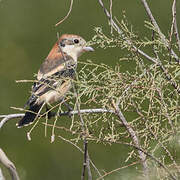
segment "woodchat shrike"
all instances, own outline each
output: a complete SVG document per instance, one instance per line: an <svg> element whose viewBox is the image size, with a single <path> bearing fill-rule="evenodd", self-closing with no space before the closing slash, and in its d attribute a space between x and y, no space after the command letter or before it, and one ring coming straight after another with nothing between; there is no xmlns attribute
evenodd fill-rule
<svg viewBox="0 0 180 180"><path fill-rule="evenodd" d="M29 106L29 108L26 112L24 117L17 123L17 127L21 128L20 127L31 124L36 118L44 105L45 104L53 104L51 103L62 101L66 94L70 89L72 85L72 79L74 79L77 65L77 60L80 55L84 52L91 51L95 50L91 47L86 45L86 41L81 37L77 35L69 34L63 34L58 40L53 47L49 53L47 57L40 67L37 76L37 81L32 87L32 91L31 95L26 104L25 107Z"/></svg>

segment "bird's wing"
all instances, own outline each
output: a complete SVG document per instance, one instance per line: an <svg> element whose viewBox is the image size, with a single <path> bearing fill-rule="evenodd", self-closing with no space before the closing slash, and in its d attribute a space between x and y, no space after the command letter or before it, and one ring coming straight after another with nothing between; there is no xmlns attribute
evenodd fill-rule
<svg viewBox="0 0 180 180"><path fill-rule="evenodd" d="M38 82L34 83L34 84L32 87L32 94L29 99L25 106L29 105L36 102L37 98L41 96L50 90L55 89L56 89L57 85L59 86L63 84L66 80L67 79L73 79L74 75L75 75L76 65L77 65L76 62L72 57L65 54L63 54L65 55L60 57L52 60L47 58L41 66L37 76Z"/></svg>
<svg viewBox="0 0 180 180"><path fill-rule="evenodd" d="M46 78L51 76L52 75L65 70L67 69L71 69L72 67L76 66L76 62L72 57L67 55L68 54L62 53L64 54L60 53L58 54L54 57L47 57L41 66L38 72L37 79L40 80L43 78Z"/></svg>

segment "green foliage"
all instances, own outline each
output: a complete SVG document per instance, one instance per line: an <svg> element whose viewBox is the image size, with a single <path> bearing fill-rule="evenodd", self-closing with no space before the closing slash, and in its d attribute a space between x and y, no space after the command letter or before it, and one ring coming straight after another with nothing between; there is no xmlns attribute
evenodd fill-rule
<svg viewBox="0 0 180 180"><path fill-rule="evenodd" d="M142 148L148 152L153 156L158 158L176 177L179 172L180 150L179 136L180 132L179 124L180 116L180 111L179 94L176 88L172 86L172 81L179 83L180 75L180 67L169 52L169 50L156 32L151 23L146 22L146 26L149 30L153 30L155 34L152 40L148 40L148 38L140 39L130 31L123 20L120 25L124 32L125 36L115 35L104 35L102 28L95 28L95 34L89 44L97 45L98 48L102 48L108 51L108 48L112 48L116 47L129 49L131 56L127 57L119 57L120 61L115 67L111 67L104 64L96 64L90 61L80 63L81 68L75 83L77 87L78 95L81 100L81 107L96 108L105 108L113 111L112 101L119 102L119 106L133 130L134 130L140 142ZM105 114L97 114L83 115L86 128L86 138L90 141L94 141L100 143L108 143L112 144L122 142L133 144L133 140L127 130L122 124L115 114L109 113ZM146 58L141 56L132 50L132 45L149 48L154 54L157 61L162 63L165 68L166 72L162 71L161 67L157 64L148 64ZM151 179L168 179L169 175L162 167L159 167L153 159L147 157L150 170L154 174ZM72 123L70 126L70 131L73 135L71 141L77 144L83 137L81 129L81 124L78 118L73 118ZM134 72L123 72L121 65L121 61L133 60L134 66ZM127 161L133 160L134 162L138 157L138 153L133 149L128 149L127 156ZM167 72L171 76L171 81L166 78ZM128 43L124 39L132 43Z"/></svg>

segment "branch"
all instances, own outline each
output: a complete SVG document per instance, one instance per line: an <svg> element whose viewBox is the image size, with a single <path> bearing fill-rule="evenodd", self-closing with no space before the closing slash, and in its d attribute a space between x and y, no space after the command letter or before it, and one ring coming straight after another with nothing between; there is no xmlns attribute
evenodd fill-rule
<svg viewBox="0 0 180 180"><path fill-rule="evenodd" d="M174 159L174 158L171 153L166 147L167 146L164 146L163 142L161 142L158 138L156 134L154 134L154 133L151 126L148 126L148 129L152 137L156 138L155 139L168 156L172 161L174 164L179 173L180 173L180 170L177 164ZM133 103L136 110L137 114L139 114L139 115L144 122L147 122L147 120L144 116L140 109L138 107L134 101Z"/></svg>
<svg viewBox="0 0 180 180"><path fill-rule="evenodd" d="M105 7L102 1L103 0L98 0L99 3L103 9L105 13L105 14L108 18L115 30L120 34L124 41L126 41L132 48L132 50L136 52L146 58L146 59L159 66L160 68L164 73L166 78L177 91L179 94L180 92L180 88L178 84L173 80L171 76L164 67L162 63L159 60L152 57L147 54L141 50L136 47L136 46L131 43L131 41L126 38L123 32L119 27L114 21L111 17L110 13L108 11ZM141 0L144 5L145 8L154 26L156 27L159 34L161 38L167 47L168 49L169 47L169 45L164 35L160 30L160 29L153 16L146 1L147 0ZM171 50L171 52L177 61L178 62L180 63L180 61L179 57L175 54L173 50Z"/></svg>
<svg viewBox="0 0 180 180"><path fill-rule="evenodd" d="M161 31L154 17L153 16L151 11L146 1L147 0L141 0L142 4L143 4L146 11L152 23L156 29L162 41L166 46L168 48L169 48L169 44L165 36ZM172 49L171 48L171 53L174 57L176 60L176 61L180 63L180 59Z"/></svg>
<svg viewBox="0 0 180 180"><path fill-rule="evenodd" d="M19 118L25 117L23 116L26 114L22 113L18 113L20 114L14 114L4 115L0 115L0 118L3 118L0 123L0 130L4 124L8 121L12 119ZM106 109L100 108L96 108L98 109L86 109L80 110L80 114L93 113L115 113L113 112L115 111ZM70 115L77 115L78 113L78 111L76 110L75 110L68 112L60 113L59 116ZM52 115L54 116L57 114Z"/></svg>
<svg viewBox="0 0 180 180"><path fill-rule="evenodd" d="M134 51L140 54L150 61L154 63L157 63L156 59L155 59L151 57L147 54L141 50L139 49L131 43L131 41L126 38L124 33L123 32L115 22L112 18L110 13L109 12L105 7L102 1L103 0L98 0L99 3L103 9L105 14L110 22L111 25L118 33L123 39L128 44L132 47L133 51Z"/></svg>
<svg viewBox="0 0 180 180"><path fill-rule="evenodd" d="M140 147L136 146L136 145L124 142L119 141L115 141L117 142L102 139L94 138L95 141L99 140L97 141L100 141L101 139L102 142L111 143L121 144L124 145L135 148L135 149L140 151L149 157L153 160L168 173L169 177L173 180L177 180L177 179L164 164L157 158L149 153L145 150ZM91 139L92 141L92 138Z"/></svg>
<svg viewBox="0 0 180 180"><path fill-rule="evenodd" d="M0 118L3 118L0 123L0 130L4 124L8 121L15 118L21 118L26 114L11 114L7 115L0 115Z"/></svg>
<svg viewBox="0 0 180 180"><path fill-rule="evenodd" d="M128 123L120 109L118 105L113 102L112 103L112 104L115 110L118 117L125 127L130 135L132 139L134 144L135 144L135 146L140 148L140 146L138 138L135 132L132 128ZM144 176L148 179L148 166L146 160L146 156L142 151L138 150L139 156L140 160L141 159L143 167Z"/></svg>
<svg viewBox="0 0 180 180"><path fill-rule="evenodd" d="M122 169L124 169L137 164L140 162L134 162L130 164L119 168L113 170L109 172L107 172L102 176L96 179L97 180L103 179L105 177L113 173Z"/></svg>
<svg viewBox="0 0 180 180"><path fill-rule="evenodd" d="M82 115L80 111L80 99L78 95L78 91L77 93L74 83L73 85L73 89L75 94L76 100L76 104L79 118L80 118L82 130L84 135L83 143L84 145L84 160L83 164L82 173L81 180L85 180L85 171L87 167L88 175L88 180L92 180L92 175L89 162L89 157L87 145L88 141L87 143L86 135L87 131L86 133L86 128L85 123L83 119ZM79 76L75 77L78 78L78 77Z"/></svg>
<svg viewBox="0 0 180 180"><path fill-rule="evenodd" d="M84 139L84 150L83 155L84 153L84 159L82 173L81 179L84 180L85 180L85 172L87 165L87 155L88 151L87 146L87 141L88 140ZM92 178L91 171L87 173L89 174L90 172L91 180ZM88 178L89 180L89 177Z"/></svg>
<svg viewBox="0 0 180 180"><path fill-rule="evenodd" d="M0 147L0 162L8 169L10 174L12 178L12 180L19 180L19 177L17 172L16 169L15 165L10 161L2 149Z"/></svg>
<svg viewBox="0 0 180 180"><path fill-rule="evenodd" d="M178 30L176 16L176 0L174 0L172 7L172 12L173 20L174 32L176 39L179 51L180 51L180 40Z"/></svg>
<svg viewBox="0 0 180 180"><path fill-rule="evenodd" d="M58 137L59 137L63 140L71 144L77 148L81 153L84 153L82 149L74 143L67 139L66 139L59 135ZM101 173L99 171L95 165L90 158L89 156L89 160L91 164L97 172L100 177L102 177Z"/></svg>

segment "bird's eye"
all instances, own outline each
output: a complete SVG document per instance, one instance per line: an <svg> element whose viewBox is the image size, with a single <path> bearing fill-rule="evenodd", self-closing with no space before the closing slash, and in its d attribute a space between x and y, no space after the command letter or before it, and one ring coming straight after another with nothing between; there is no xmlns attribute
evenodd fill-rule
<svg viewBox="0 0 180 180"><path fill-rule="evenodd" d="M78 44L79 42L79 40L78 39L74 39L74 43Z"/></svg>

